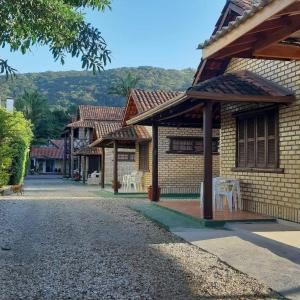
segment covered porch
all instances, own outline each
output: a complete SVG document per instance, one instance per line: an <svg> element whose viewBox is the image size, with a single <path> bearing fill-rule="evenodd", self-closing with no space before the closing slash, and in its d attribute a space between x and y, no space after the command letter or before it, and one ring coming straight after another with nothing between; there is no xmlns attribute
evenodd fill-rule
<svg viewBox="0 0 300 300"><path fill-rule="evenodd" d="M127 126L123 127L111 132L100 139L91 144L90 146L95 147L101 150L102 154L101 159L101 188L106 190L115 194L122 193L142 193L142 191L137 191L127 190L124 185L124 178L120 183L119 176L119 164L122 160L121 156L127 154L119 151L121 149L136 149L136 143L147 142L151 141L151 137L147 129L143 126L135 125L137 126ZM113 181L111 187L105 185L105 148L113 148ZM128 155L130 155L134 152L128 152Z"/></svg>
<svg viewBox="0 0 300 300"><path fill-rule="evenodd" d="M158 126L203 128L204 152L203 204L200 208L200 194L199 201L186 201L181 203L173 201L158 203L163 206L209 220L216 219L231 220L246 219L264 219L265 217L258 213L243 212L248 209L244 204L241 209L230 212L224 209L221 211L213 211L213 200L212 145L212 132L213 128L220 128L220 108L223 103L245 103L249 104L249 108L254 107L269 107L292 103L295 99L292 93L288 90L249 71L243 71L229 73L212 78L190 88L183 94L139 116L128 121L127 124L136 124L152 126L152 142L153 146L152 171L152 201L158 202L159 198L158 195L159 191L158 170L159 159L157 150L158 140Z"/></svg>

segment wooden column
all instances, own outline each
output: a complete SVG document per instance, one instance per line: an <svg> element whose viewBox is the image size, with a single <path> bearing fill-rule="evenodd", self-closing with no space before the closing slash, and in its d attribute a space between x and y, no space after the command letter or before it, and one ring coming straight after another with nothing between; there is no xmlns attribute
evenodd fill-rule
<svg viewBox="0 0 300 300"><path fill-rule="evenodd" d="M101 163L101 188L103 188L104 190L105 186L105 149L106 148L102 147Z"/></svg>
<svg viewBox="0 0 300 300"><path fill-rule="evenodd" d="M158 188L159 190L158 181L158 128L157 124L153 124L152 127L152 198L151 200L156 202L159 201L159 193Z"/></svg>
<svg viewBox="0 0 300 300"><path fill-rule="evenodd" d="M71 179L73 177L74 165L74 155L73 157L74 151L74 130L75 129L71 128L70 139L70 175Z"/></svg>
<svg viewBox="0 0 300 300"><path fill-rule="evenodd" d="M63 164L63 177L66 177L67 175L67 136L68 135L64 134L64 149Z"/></svg>
<svg viewBox="0 0 300 300"><path fill-rule="evenodd" d="M114 146L114 158L113 175L114 190L114 194L118 194L118 148L117 141L114 141L113 148Z"/></svg>
<svg viewBox="0 0 300 300"><path fill-rule="evenodd" d="M86 182L86 156L83 156L83 184L87 183Z"/></svg>
<svg viewBox="0 0 300 300"><path fill-rule="evenodd" d="M80 154L78 158L79 158L79 166L78 170L79 172L79 176L81 176L82 166L82 157Z"/></svg>
<svg viewBox="0 0 300 300"><path fill-rule="evenodd" d="M203 123L204 145L204 174L203 197L203 215L204 219L213 219L212 191L213 185L213 180L212 173L213 175L212 146L212 102L208 101L205 105L203 112Z"/></svg>

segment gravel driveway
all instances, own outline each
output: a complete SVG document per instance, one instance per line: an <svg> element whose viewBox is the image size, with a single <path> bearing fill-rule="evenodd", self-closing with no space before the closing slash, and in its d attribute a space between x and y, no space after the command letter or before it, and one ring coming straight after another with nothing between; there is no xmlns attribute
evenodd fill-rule
<svg viewBox="0 0 300 300"><path fill-rule="evenodd" d="M96 195L97 187L85 187L57 179L45 180L27 180L24 197L10 196L0 197L0 282L0 299L243 299L278 298L275 294L254 279L238 272L220 261L214 256L181 240L128 208L128 204L139 200L127 200L102 198Z"/></svg>

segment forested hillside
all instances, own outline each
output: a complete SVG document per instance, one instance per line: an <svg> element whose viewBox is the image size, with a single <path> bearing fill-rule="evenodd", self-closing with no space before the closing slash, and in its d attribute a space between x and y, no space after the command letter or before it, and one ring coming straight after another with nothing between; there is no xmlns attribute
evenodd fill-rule
<svg viewBox="0 0 300 300"><path fill-rule="evenodd" d="M5 77L0 77L0 98L12 97L16 99L22 95L25 91L36 90L45 96L51 106L55 105L64 108L66 108L73 104L111 105L116 106L123 106L125 100L121 97L108 94L109 89L118 82L119 77L124 77L128 72L140 78L138 84L138 88L154 89L183 90L190 86L195 71L191 69L177 70L169 70L153 67L140 67L136 68L123 68L106 70L95 76L92 72L80 71L56 72L32 73L19 75L14 80L10 79L7 81Z"/></svg>

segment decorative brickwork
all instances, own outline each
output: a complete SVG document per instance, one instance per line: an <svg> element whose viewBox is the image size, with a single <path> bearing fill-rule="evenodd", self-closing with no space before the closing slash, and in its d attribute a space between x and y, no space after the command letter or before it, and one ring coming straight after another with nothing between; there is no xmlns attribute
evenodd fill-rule
<svg viewBox="0 0 300 300"><path fill-rule="evenodd" d="M294 221L300 222L300 213L296 210L300 210L300 61L294 61L290 62L249 59L233 59L229 65L226 71L248 70L290 89L294 92L298 100L294 103L288 106L282 105L279 108L279 150L280 168L284 169L283 173L243 172L235 172L231 169L235 167L236 141L236 122L232 114L234 112L258 107L260 105L248 104L223 104L221 110L221 175L241 179L242 197L246 202L252 201L279 207L294 208L292 209L273 209L273 212L267 211L268 205L262 205L265 209L264 213L272 213L274 216Z"/></svg>

